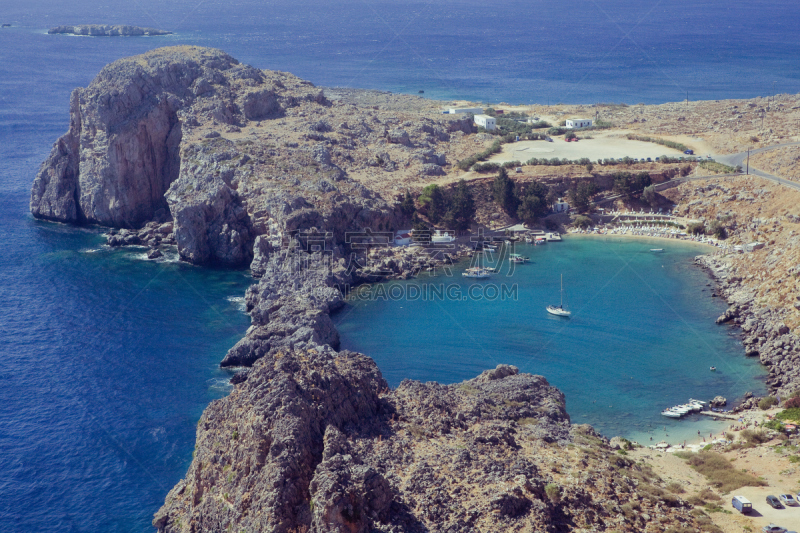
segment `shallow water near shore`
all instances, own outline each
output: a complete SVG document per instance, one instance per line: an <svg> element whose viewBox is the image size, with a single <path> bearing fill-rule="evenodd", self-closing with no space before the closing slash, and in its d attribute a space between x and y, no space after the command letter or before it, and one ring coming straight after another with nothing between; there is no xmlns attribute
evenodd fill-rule
<svg viewBox="0 0 800 533"><path fill-rule="evenodd" d="M608 437L622 435L645 444L662 440L677 443L720 431L729 425L696 415L690 419L674 420L659 415L663 408L686 402L691 397L706 401L720 394L732 402L748 391L764 393L764 372L756 359L746 358L733 328L713 323L727 306L720 298L713 298L709 275L692 264L692 258L709 249L688 243L638 239L567 236L563 242L541 246L521 245L516 251L531 257L531 262L517 266L509 278L507 266L492 278L475 284L517 286L517 298L492 298L492 291L473 290L477 298L461 297L473 283L461 276L466 264L456 265L452 275L393 282L398 288L384 292L391 297L369 299L365 290L334 318L342 337L342 347L370 354L393 387L405 378L450 383L461 381L502 363L515 365L525 372L543 375L566 395L566 406L573 423L589 423ZM442 282L462 287L456 298L403 299L402 294L416 294L408 286ZM565 302L574 314L568 319L551 316L545 310L546 305L559 303L559 275L564 274ZM655 242L665 253L650 253Z"/></svg>

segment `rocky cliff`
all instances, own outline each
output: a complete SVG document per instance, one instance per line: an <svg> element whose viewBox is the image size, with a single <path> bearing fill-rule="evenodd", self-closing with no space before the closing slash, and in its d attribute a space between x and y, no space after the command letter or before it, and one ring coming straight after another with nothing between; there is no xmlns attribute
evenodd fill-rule
<svg viewBox="0 0 800 533"><path fill-rule="evenodd" d="M104 68L88 87L74 90L70 102L70 128L56 143L33 183L30 208L35 217L63 222L138 229L149 223L174 222L174 233L163 242L176 242L182 259L199 264L247 265L253 259L255 238L262 234L275 244L290 233L325 226L342 243L346 232L370 227L378 231L396 227L395 194L382 178L402 165L411 173L421 173L426 164L447 165L448 141L472 127L457 118L427 118L431 104L413 104L422 100L396 99L413 107L405 113L386 105L360 107L344 100L330 101L313 84L282 72L263 71L244 65L220 50L192 47L170 47L117 61ZM151 243L150 234L109 239L110 244ZM405 126L402 144L394 144L398 123ZM397 115L412 119L401 123Z"/></svg>
<svg viewBox="0 0 800 533"><path fill-rule="evenodd" d="M519 373L515 367L501 365L469 381L453 385L407 381L391 391L372 360L360 354L330 349L282 352L259 359L227 398L212 402L200 420L194 459L185 479L170 492L153 522L160 532L216 531L305 532L544 531L600 530L637 531L663 531L669 526L696 525L687 505L657 486L661 482L648 468L621 457L588 426L570 426L563 395L540 376ZM631 514L621 507L634 500L638 513Z"/></svg>

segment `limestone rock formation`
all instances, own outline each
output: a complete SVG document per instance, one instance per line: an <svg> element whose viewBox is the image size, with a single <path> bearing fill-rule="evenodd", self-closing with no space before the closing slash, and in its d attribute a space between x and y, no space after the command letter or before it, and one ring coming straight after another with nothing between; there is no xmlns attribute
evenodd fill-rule
<svg viewBox="0 0 800 533"><path fill-rule="evenodd" d="M180 258L194 263L244 267L256 257L254 273L258 275L266 243L277 249L294 234L316 228L331 233L337 246L346 246L346 233L370 228L380 232L407 226L396 208L396 191L390 180L373 179L371 167L400 174L392 179L442 174L455 146L448 141L473 127L459 119L429 116L431 104L415 98L380 94L381 106L361 104L361 92L349 102L329 99L324 91L288 73L257 70L215 49L182 46L156 49L140 56L119 60L105 67L87 88L75 89L70 100L70 128L56 143L33 183L30 207L34 217L77 224L96 224L139 231L133 234L109 234L109 245L146 244L154 248L160 245L153 232L140 230L145 225L173 222L174 228L165 244L177 243ZM412 145L418 152L411 165L407 154ZM258 236L264 237L258 251L252 248Z"/></svg>
<svg viewBox="0 0 800 533"><path fill-rule="evenodd" d="M70 130L57 141L48 159L43 164L34 182L31 197L31 212L37 217L65 222L94 223L116 227L137 227L154 218L158 211L168 209L164 194L179 174L182 130L178 114L193 105L221 107L229 113L220 112L219 117L235 123L235 114L229 111L236 95L228 87L236 77L261 78L260 71L242 65L223 52L209 49L181 48L156 50L144 55L120 60L106 66L86 89L75 89L70 104ZM223 107L205 98L198 102L192 90L201 81L217 83L219 96L228 102Z"/></svg>

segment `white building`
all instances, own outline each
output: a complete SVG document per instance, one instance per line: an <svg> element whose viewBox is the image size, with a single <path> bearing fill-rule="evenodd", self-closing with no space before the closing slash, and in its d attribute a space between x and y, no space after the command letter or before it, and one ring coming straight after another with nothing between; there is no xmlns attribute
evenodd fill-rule
<svg viewBox="0 0 800 533"><path fill-rule="evenodd" d="M412 230L398 230L395 235L394 244L397 246L403 246L410 245L412 241Z"/></svg>
<svg viewBox="0 0 800 533"><path fill-rule="evenodd" d="M476 114L483 114L483 108L449 108L449 114L465 114L469 113Z"/></svg>
<svg viewBox="0 0 800 533"><path fill-rule="evenodd" d="M474 121L477 125L482 127L487 130L494 130L496 127L496 118L491 116L482 114L474 115Z"/></svg>
<svg viewBox="0 0 800 533"><path fill-rule="evenodd" d="M567 202L562 199L558 199L558 201L554 203L553 207L553 211L556 213L568 212L570 206Z"/></svg>
<svg viewBox="0 0 800 533"><path fill-rule="evenodd" d="M592 119L566 119L566 128L571 129L583 128L592 126Z"/></svg>

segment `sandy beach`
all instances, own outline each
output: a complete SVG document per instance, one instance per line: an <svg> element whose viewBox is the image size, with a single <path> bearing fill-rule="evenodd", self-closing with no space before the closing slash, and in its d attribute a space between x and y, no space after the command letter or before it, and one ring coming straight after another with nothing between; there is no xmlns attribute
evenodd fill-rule
<svg viewBox="0 0 800 533"><path fill-rule="evenodd" d="M607 239L616 238L623 238L629 240L637 240L643 242L651 242L657 244L662 244L665 242L687 244L693 245L706 252L719 251L719 247L713 245L707 242L700 242L689 239L684 239L655 235L644 235L628 233L605 233L583 232L570 232L562 235L562 237L601 238Z"/></svg>

